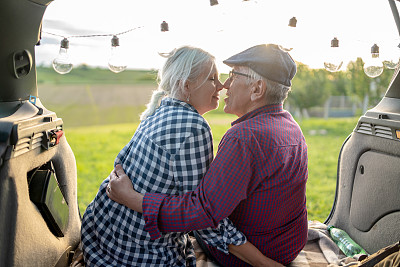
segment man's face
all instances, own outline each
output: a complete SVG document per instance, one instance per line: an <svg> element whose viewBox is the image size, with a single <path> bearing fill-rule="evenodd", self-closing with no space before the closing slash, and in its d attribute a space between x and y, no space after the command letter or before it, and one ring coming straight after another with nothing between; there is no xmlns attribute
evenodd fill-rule
<svg viewBox="0 0 400 267"><path fill-rule="evenodd" d="M225 113L237 115L239 117L243 116L250 110L251 100L250 95L251 97L251 83L248 82L249 77L246 77L247 74L243 68L234 67L231 73L229 78L225 81L224 86L227 90L226 94L224 110Z"/></svg>

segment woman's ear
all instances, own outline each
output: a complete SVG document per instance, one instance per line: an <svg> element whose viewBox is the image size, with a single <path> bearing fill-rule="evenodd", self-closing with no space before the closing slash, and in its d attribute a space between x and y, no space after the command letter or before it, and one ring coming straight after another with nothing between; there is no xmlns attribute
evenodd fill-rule
<svg viewBox="0 0 400 267"><path fill-rule="evenodd" d="M190 89L191 85L190 85L189 81L186 80L184 84L183 89L185 93L190 93Z"/></svg>
<svg viewBox="0 0 400 267"><path fill-rule="evenodd" d="M191 93L191 85L189 81L185 81L183 88L184 96L187 102L189 102Z"/></svg>
<svg viewBox="0 0 400 267"><path fill-rule="evenodd" d="M262 98L264 98L266 91L266 83L262 80L257 80L257 81L253 83L253 85L251 89L251 101L257 101Z"/></svg>

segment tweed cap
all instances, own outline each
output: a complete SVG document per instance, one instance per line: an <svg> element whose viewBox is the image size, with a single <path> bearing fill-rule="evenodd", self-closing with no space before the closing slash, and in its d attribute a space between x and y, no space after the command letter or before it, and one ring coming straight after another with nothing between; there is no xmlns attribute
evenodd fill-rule
<svg viewBox="0 0 400 267"><path fill-rule="evenodd" d="M278 45L272 44L263 44L254 46L235 55L222 62L231 67L236 66L246 66L248 67L263 77L267 79L290 87L292 78L295 76L297 68L295 63L291 56L286 52L280 49Z"/></svg>

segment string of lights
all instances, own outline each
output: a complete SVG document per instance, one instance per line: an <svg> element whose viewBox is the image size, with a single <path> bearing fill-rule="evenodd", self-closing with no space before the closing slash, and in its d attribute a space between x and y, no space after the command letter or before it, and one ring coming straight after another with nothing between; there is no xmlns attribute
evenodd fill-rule
<svg viewBox="0 0 400 267"><path fill-rule="evenodd" d="M105 34L98 34L82 35L78 35L66 36L52 33L44 31L41 32L47 34L64 38L79 38L96 37L100 37L115 36L122 35L133 31L139 29L143 27L144 26L139 26L141 27L136 27L116 34L111 33Z"/></svg>
<svg viewBox="0 0 400 267"><path fill-rule="evenodd" d="M79 35L66 36L45 31L41 31L43 33L63 38L61 41L59 53L57 57L53 60L52 65L55 71L60 74L67 74L72 70L73 64L68 52L69 46L69 39L74 38L108 37L112 36L111 43L111 55L108 62L108 67L112 72L117 73L124 71L127 67L127 65L119 48L120 45L118 36L141 28L144 26L140 26L118 33ZM399 57L393 59L381 61L379 57L379 47L376 43L371 48L371 56L365 60L364 71L367 76L374 78L382 74L385 67L389 69L395 69L399 63ZM324 67L327 71L334 72L340 71L340 70L343 65L342 53L338 38L334 36L331 42L330 52L324 62ZM288 43L281 43L280 48L284 51L289 52L296 46L293 44L297 40L290 40L294 35L290 36L290 32L296 31L297 21L297 17L291 17L288 26L289 39ZM166 21L162 21L161 25L161 32L169 32L169 26ZM210 0L210 6L214 6L219 5L218 0ZM166 56L163 53L158 53L162 56ZM246 2L250 0L242 0Z"/></svg>
<svg viewBox="0 0 400 267"><path fill-rule="evenodd" d="M82 35L78 35L66 36L43 31L41 32L43 33L63 38L61 42L58 56L53 60L52 64L53 68L57 73L62 74L66 74L70 72L73 68L73 64L68 52L69 46L69 40L67 39L76 38L103 37L112 36L111 43L111 55L108 62L108 67L112 72L117 73L124 71L127 67L127 65L124 61L119 48L119 40L118 36L124 34L131 32L143 27L139 26L119 33L113 34L98 34Z"/></svg>

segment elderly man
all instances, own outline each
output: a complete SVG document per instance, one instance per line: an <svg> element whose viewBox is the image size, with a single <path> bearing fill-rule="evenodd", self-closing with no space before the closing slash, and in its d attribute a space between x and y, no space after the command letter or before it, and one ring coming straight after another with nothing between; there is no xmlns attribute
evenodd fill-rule
<svg viewBox="0 0 400 267"><path fill-rule="evenodd" d="M307 237L306 184L308 174L307 163L307 147L301 129L288 112L283 109L283 103L289 92L292 79L296 72L296 64L287 52L282 51L276 44L254 46L227 59L223 62L233 68L224 86L227 90L224 111L239 117L223 137L219 145L217 154L207 173L196 190L180 196L171 196L162 194L146 193L144 196L134 191L128 179L124 179L123 171L118 166L111 176L110 184L112 189L108 194L110 198L139 212L143 212L146 223L146 228L154 239L158 238L161 232L173 232L188 231L217 226L219 221L228 217L264 255L285 265L293 260L305 245ZM225 254L206 244L197 236L199 244L222 266L246 266L246 263L231 254Z"/></svg>

